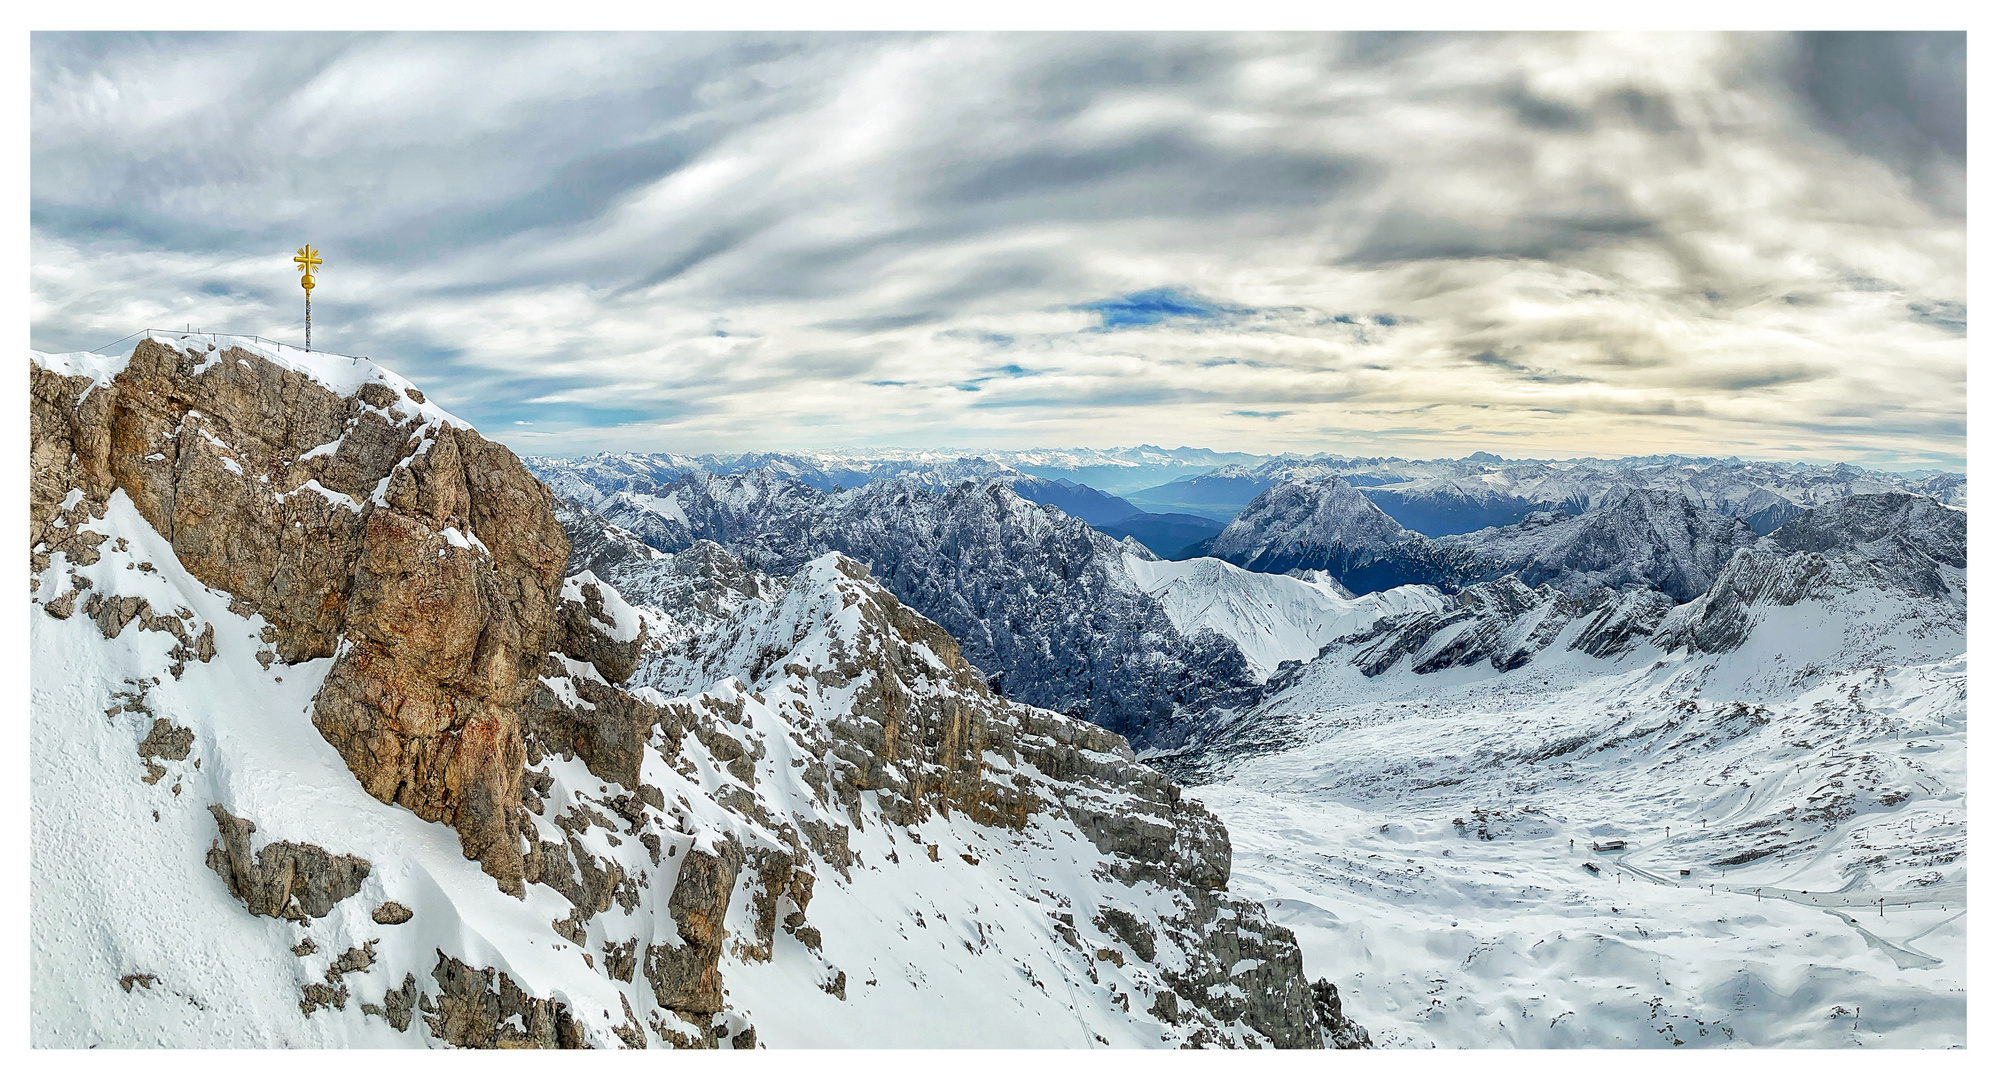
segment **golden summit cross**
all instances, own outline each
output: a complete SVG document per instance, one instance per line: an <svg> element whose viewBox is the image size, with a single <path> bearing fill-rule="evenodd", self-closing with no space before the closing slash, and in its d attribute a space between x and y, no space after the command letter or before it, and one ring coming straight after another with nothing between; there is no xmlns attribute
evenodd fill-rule
<svg viewBox="0 0 1997 1080"><path fill-rule="evenodd" d="M307 244L299 249L293 260L303 274L301 284L305 292L305 346L309 351L311 342L311 291L315 285L313 270L322 263L318 253L311 245Z"/></svg>

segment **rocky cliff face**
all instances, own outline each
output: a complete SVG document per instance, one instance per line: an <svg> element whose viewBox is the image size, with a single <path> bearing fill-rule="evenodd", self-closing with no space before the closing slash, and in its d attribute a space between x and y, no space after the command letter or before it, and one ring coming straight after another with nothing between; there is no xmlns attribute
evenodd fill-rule
<svg viewBox="0 0 1997 1080"><path fill-rule="evenodd" d="M1966 516L1918 495L1856 495L1806 513L1756 544L1741 523L1716 520L1672 492L1636 491L1615 506L1577 518L1552 516L1449 541L1478 541L1486 567L1525 564L1502 578L1465 585L1439 609L1385 614L1367 629L1337 639L1319 658L1334 656L1372 679L1405 661L1414 676L1481 664L1503 673L1525 666L1556 645L1600 659L1619 659L1648 644L1660 650L1724 653L1737 649L1770 610L1794 607L1807 599L1837 607L1864 607L1869 617L1830 619L1861 627L1858 638L1882 625L1920 637L1961 633L1966 559ZM1270 681L1264 693L1280 696L1303 675L1294 665ZM1676 595L1705 582L1689 599Z"/></svg>
<svg viewBox="0 0 1997 1080"><path fill-rule="evenodd" d="M1434 540L1403 529L1360 492L1335 475L1283 481L1256 498L1215 542L1214 554L1252 570L1280 572L1295 568L1326 569L1355 593L1407 584L1430 584L1453 589L1514 574L1528 587L1550 585L1577 600L1600 588L1619 590L1634 586L1658 590L1681 602L1703 593L1733 552L1754 546L1759 539L1745 522L1716 515L1675 490L1636 488L1576 517L1559 511L1536 511L1517 524Z"/></svg>
<svg viewBox="0 0 1997 1080"><path fill-rule="evenodd" d="M1292 937L1225 893L1230 857L1224 828L1158 773L1136 764L1126 741L1108 731L996 696L941 628L900 603L858 563L835 553L815 560L787 582L759 576L710 543L633 570L663 607L641 606L648 625L701 628L698 633L665 631L640 662L639 680L666 695L691 695L690 729L717 767L742 785L724 787L719 803L791 841L778 858L795 867L819 860L848 876L860 857L846 849L854 835L880 829L919 841L888 858L941 859L923 835L961 817L988 839L958 853L965 864L1016 869L1064 850L1095 870L1089 895L1037 895L1031 888L1005 906L1023 902L1091 972L1091 983L1167 1027L1169 1041L1201 1045L1322 1045ZM737 673L726 695L694 692L723 672ZM729 597L721 609L708 600L718 592Z"/></svg>
<svg viewBox="0 0 1997 1080"><path fill-rule="evenodd" d="M147 339L112 378L60 374L31 363L31 546L39 570L52 549L77 549L72 522L95 515L114 490L123 491L194 577L265 620L270 658L292 664L319 657L337 658L314 707L314 721L370 793L457 829L466 851L510 891L520 890L519 780L524 751L518 716L547 643L568 544L550 511L548 494L512 454L426 402L419 390L377 368L315 371L242 348Z"/></svg>
<svg viewBox="0 0 1997 1080"><path fill-rule="evenodd" d="M1922 596L1940 597L1950 591L1948 569L1965 570L1967 562L1967 514L1944 506L1925 496L1900 492L1856 495L1813 509L1775 530L1770 539L1779 550L1849 556L1878 568L1901 587Z"/></svg>
<svg viewBox="0 0 1997 1080"><path fill-rule="evenodd" d="M1746 522L1714 515L1679 492L1639 488L1598 509L1572 518L1556 513L1535 513L1519 524L1435 542L1445 561L1468 570L1472 574L1515 573L1528 585L1550 584L1577 597L1598 588L1619 589L1635 585L1660 591L1682 603L1704 592L1735 551L1754 546L1758 538Z"/></svg>
<svg viewBox="0 0 1997 1080"><path fill-rule="evenodd" d="M666 557L606 528L582 537L589 556L645 585L652 606L633 607L598 573L562 574L570 553L550 495L504 448L483 440L390 373L309 353L147 340L125 361L31 362L31 567L35 600L37 910L66 916L37 926L38 979L80 979L106 962L131 965L104 1000L95 982L38 1012L38 1041L117 1042L194 1001L165 1044L362 1041L470 1046L733 1046L868 1043L1323 1046L1326 1036L1293 937L1229 892L1230 848L1221 824L1104 729L1000 697L942 628L902 604L854 559L827 553L780 579L753 570L710 543ZM445 824L485 876L461 874L417 819ZM261 1012L272 978L297 988L297 1016ZM79 785L107 787L96 813L72 814ZM200 946L160 948L153 923ZM121 759L140 784L99 774Z"/></svg>

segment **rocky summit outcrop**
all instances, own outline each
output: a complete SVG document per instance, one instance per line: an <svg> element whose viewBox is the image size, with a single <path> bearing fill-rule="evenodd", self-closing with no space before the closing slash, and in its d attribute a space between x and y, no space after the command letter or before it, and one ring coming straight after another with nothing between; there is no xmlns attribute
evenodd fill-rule
<svg viewBox="0 0 1997 1080"><path fill-rule="evenodd" d="M485 441L396 377L363 362L235 344L203 349L192 340L144 340L129 358L31 362L31 561L49 633L76 634L80 609L110 638L133 623L174 636L173 664L219 662L235 685L276 687L299 664L319 679L306 711L367 794L449 827L509 901L395 850L397 822L357 792L315 796L365 806L373 824L347 838L336 815L315 819L313 838L252 845L253 823L287 800L239 754L242 697L205 714L134 718L136 744L153 780L173 761L236 789L207 798L218 836L189 872L213 871L250 914L319 924L279 962L301 961L298 1012L318 1026L354 1007L400 1034L456 1046L760 1046L768 1025L819 1039L839 1021L793 1022L798 997L837 1003L892 1042L897 1010L936 978L967 1008L1010 1001L1012 1030L1043 1041L1046 1009L1074 1010L1084 1039L1133 1045L1323 1046L1326 1037L1293 935L1228 889L1232 853L1223 825L1103 727L1003 698L944 628L905 604L860 561L831 551L771 577L705 541L668 556L605 528L587 539L591 568L563 577L571 551L550 493L504 448ZM1005 490L964 487L943 494L960 535L998 551L1037 552L1049 581L1076 572L1061 543L1115 544L1049 517ZM76 571L127 545L147 598L103 595ZM917 522L892 491L868 510L877 532ZM326 759L322 747L263 746L261 753ZM228 631L194 633L186 600ZM158 680L139 667L132 702ZM976 1043L983 1027L937 1037Z"/></svg>
<svg viewBox="0 0 1997 1080"><path fill-rule="evenodd" d="M69 374L30 363L30 546L37 573L58 549L94 558L89 535L70 523L101 516L105 502L120 492L165 539L189 574L265 620L270 658L289 663L335 656L312 718L370 794L456 828L466 851L509 891L521 889L520 778L524 757L520 714L546 654L569 544L551 513L551 498L509 449L482 438L399 378L367 362L195 337L179 341L147 338L115 372Z"/></svg>

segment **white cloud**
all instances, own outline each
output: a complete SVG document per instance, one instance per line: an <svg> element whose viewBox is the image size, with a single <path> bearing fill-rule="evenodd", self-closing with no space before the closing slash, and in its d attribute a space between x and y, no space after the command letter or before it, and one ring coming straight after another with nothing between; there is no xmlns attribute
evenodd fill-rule
<svg viewBox="0 0 1997 1080"><path fill-rule="evenodd" d="M455 411L496 429L531 414L537 452L610 448L699 451L839 444L1109 445L1164 441L1230 448L1433 454L1715 452L1915 464L1961 462L1965 416L1965 233L1950 149L1838 127L1795 72L1825 50L1776 36L1425 37L1374 43L1318 35L753 37L82 38L40 35L33 44L33 336L37 348L86 348L155 321L283 336L298 317L288 249L310 237L328 256L315 299L315 341L399 365ZM1102 330L1084 304L1162 288L1236 310L1232 315Z"/></svg>

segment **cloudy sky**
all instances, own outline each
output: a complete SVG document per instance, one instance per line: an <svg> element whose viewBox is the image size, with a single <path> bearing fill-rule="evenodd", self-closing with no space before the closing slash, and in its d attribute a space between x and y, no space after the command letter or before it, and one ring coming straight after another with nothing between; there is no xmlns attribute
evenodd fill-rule
<svg viewBox="0 0 1997 1080"><path fill-rule="evenodd" d="M289 255L309 239L326 258L314 296L314 344L383 361L492 435L529 454L628 449L694 452L834 446L1175 446L1436 456L1697 453L1961 468L1967 403L1964 40L1962 36L862 35L36 35L31 42L31 314L35 349L90 350L144 326L191 326L300 340L301 298Z"/></svg>

